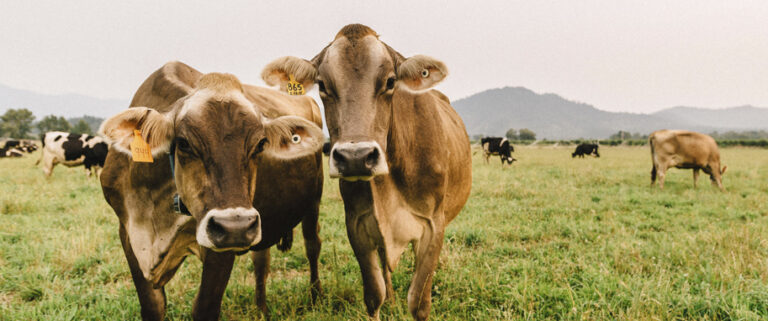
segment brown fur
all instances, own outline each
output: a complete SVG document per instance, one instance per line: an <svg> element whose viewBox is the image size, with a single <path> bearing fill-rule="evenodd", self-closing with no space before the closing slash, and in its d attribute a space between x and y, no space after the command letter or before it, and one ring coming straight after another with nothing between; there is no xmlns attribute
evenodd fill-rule
<svg viewBox="0 0 768 321"><path fill-rule="evenodd" d="M695 189L700 169L710 175L711 182L723 191L726 191L722 184L722 175L727 168L720 168L720 157L717 144L713 138L704 134L682 130L660 130L652 133L649 137L653 166L651 174L651 184L654 185L657 174L659 178L659 187L663 190L665 176L667 169L673 167L687 169L693 169L694 183Z"/></svg>
<svg viewBox="0 0 768 321"><path fill-rule="evenodd" d="M469 197L471 186L471 150L464 125L445 95L429 88L441 80L448 72L443 63L423 55L407 59L379 40L374 31L362 25L349 25L342 29L331 44L323 49L306 67L314 65L327 90L327 94L322 94L332 144L375 141L382 149L389 167L389 174L376 176L370 181L340 181L340 189L345 207L348 236L361 269L367 313L373 319L378 319L379 310L386 297L393 298L391 274L409 243L413 245L417 263L408 293L408 307L415 320L426 320L430 313L432 277L436 268L446 226L457 216ZM398 85L391 91L383 89L387 79L397 74ZM264 70L268 74L280 71L280 66L270 65ZM430 77L422 77L421 70L430 69Z"/></svg>
<svg viewBox="0 0 768 321"><path fill-rule="evenodd" d="M378 38L378 34L373 30L367 26L360 24L350 24L343 27L337 34L334 39L337 39L341 37L344 37L348 39L353 40L359 39L369 35L372 35Z"/></svg>
<svg viewBox="0 0 768 321"><path fill-rule="evenodd" d="M196 254L203 260L203 276L192 314L194 319L217 319L220 309L221 300L234 260L234 254L230 252L217 253L199 246L195 240L196 220L205 207L254 206L261 215L262 241L253 247L257 284L255 300L262 311L266 312L265 285L270 247L292 234L292 229L301 221L310 265L310 282L314 299L320 291L317 261L320 249L317 220L322 189L322 157L319 151L298 159L284 160L265 157L262 153L250 160L241 146L256 146L255 138L269 136L276 140L282 139L287 127L298 125L308 127L317 122L318 108L309 97L290 97L272 90L239 84L234 76L222 74L203 75L190 67L178 62L171 62L153 73L141 86L133 98L132 106L144 106L131 108L123 113L133 114L125 127L137 126L143 128L149 118L158 117L169 119L197 89L193 84L222 91L241 88L246 98L257 110L239 104L240 100L211 100L193 114L182 118L173 127L174 138L181 135L188 139L190 145L206 153L213 162L204 166L197 158L185 155L177 150L176 183L172 177L167 154L158 155L153 163L133 163L125 152L109 152L101 180L104 196L120 220L120 235L140 302L143 320L162 320L165 313L164 285L171 279L187 255ZM171 201L177 190L195 218L173 213ZM264 130L262 114L273 122L280 122L276 133L259 132ZM269 119L287 115L294 115L310 121L289 118ZM242 169L235 165L249 159ZM207 169L216 172L214 176L206 175ZM157 128L149 128L147 132L157 132ZM216 144L205 143L211 141L221 141ZM110 129L116 126L104 124Z"/></svg>
<svg viewBox="0 0 768 321"><path fill-rule="evenodd" d="M196 88L201 89L209 89L213 90L217 92L224 93L235 90L236 91L243 92L243 87L239 80L234 75L223 73L209 73L200 78L196 83Z"/></svg>

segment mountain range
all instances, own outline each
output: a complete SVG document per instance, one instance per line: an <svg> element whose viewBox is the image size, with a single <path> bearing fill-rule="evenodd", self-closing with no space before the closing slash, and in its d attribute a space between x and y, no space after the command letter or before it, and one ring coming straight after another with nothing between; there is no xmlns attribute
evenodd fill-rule
<svg viewBox="0 0 768 321"><path fill-rule="evenodd" d="M77 94L66 94L56 95L42 94L32 91L17 89L0 84L0 114L4 114L6 110L24 108L31 110L38 120L48 115L63 116L67 118L76 117L87 115L105 118L113 115L126 108L129 104L128 100L110 99L103 99Z"/></svg>
<svg viewBox="0 0 768 321"><path fill-rule="evenodd" d="M551 93L540 94L523 87L506 87L488 90L451 102L464 121L470 135L486 135L503 136L509 128L528 128L535 132L538 138L556 139L605 138L621 130L634 133L647 134L655 130L665 128L687 129L708 133L714 131L726 131L763 130L768 129L768 108L745 106L717 109L709 109L693 107L673 107L649 114L603 111L589 104L572 101ZM32 111L38 120L47 115L63 116L70 118L86 115L105 118L115 114L128 106L128 100L102 99L76 94L50 95L12 88L0 84L0 114L11 108L26 108Z"/></svg>
<svg viewBox="0 0 768 321"><path fill-rule="evenodd" d="M503 136L509 128L528 128L535 132L538 138L556 139L605 138L621 130L635 133L646 134L659 129L686 129L708 133L714 131L726 131L763 130L768 129L768 108L761 108L750 106L743 106L719 109L710 109L691 107L673 107L649 114L641 114L600 110L588 104L572 101L551 93L539 94L522 87L506 87L484 91L463 99L455 100L452 104L464 121L470 136L479 135Z"/></svg>

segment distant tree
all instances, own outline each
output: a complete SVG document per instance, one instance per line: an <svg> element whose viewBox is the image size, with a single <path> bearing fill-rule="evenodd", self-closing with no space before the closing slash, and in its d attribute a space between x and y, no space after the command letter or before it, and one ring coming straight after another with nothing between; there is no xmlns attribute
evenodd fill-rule
<svg viewBox="0 0 768 321"><path fill-rule="evenodd" d="M515 140L519 137L517 132L518 131L513 128L509 128L511 129L508 129L505 135L505 137L509 140Z"/></svg>
<svg viewBox="0 0 768 321"><path fill-rule="evenodd" d="M91 128L91 132L97 132L101 124L104 120L103 118L94 117L94 116L85 115L81 117L70 118L68 119L71 124L77 124L80 120L84 120L90 127Z"/></svg>
<svg viewBox="0 0 768 321"><path fill-rule="evenodd" d="M638 133L631 133L627 131L626 131L621 130L616 133L610 135L609 139L614 140L638 140L647 139L649 135L645 135Z"/></svg>
<svg viewBox="0 0 768 321"><path fill-rule="evenodd" d="M68 132L71 128L71 124L63 117L59 117L52 115L48 115L41 120L37 123L37 127L41 134L51 131L61 131Z"/></svg>
<svg viewBox="0 0 768 321"><path fill-rule="evenodd" d="M35 118L31 111L25 108L20 109L9 109L4 115L0 116L0 132L4 135L15 138L27 138Z"/></svg>
<svg viewBox="0 0 768 321"><path fill-rule="evenodd" d="M616 133L611 135L609 138L613 140L620 140L631 139L632 134L631 133L626 131L621 130Z"/></svg>
<svg viewBox="0 0 768 321"><path fill-rule="evenodd" d="M534 140L536 139L536 135L532 130L525 128L519 130L518 138L521 140Z"/></svg>
<svg viewBox="0 0 768 321"><path fill-rule="evenodd" d="M89 124L84 119L80 119L72 129L72 132L75 133L92 135L93 133L91 128Z"/></svg>

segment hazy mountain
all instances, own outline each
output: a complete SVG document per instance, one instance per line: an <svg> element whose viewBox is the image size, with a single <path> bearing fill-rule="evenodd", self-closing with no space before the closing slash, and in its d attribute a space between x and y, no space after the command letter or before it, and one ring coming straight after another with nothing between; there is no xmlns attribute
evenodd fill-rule
<svg viewBox="0 0 768 321"><path fill-rule="evenodd" d="M80 117L84 115L90 115L98 117L109 117L124 109L128 106L128 100L108 99L101 99L82 95L74 94L52 95L42 94L30 91L11 88L0 84L0 115L9 109L27 108L32 111L38 120L47 115L51 115L63 116L67 118L76 117Z"/></svg>
<svg viewBox="0 0 768 321"><path fill-rule="evenodd" d="M470 135L480 134L502 136L510 128L529 128L537 134L537 138L560 139L589 138L605 138L621 130L646 134L658 129L667 128L687 129L707 132L729 130L760 129L768 129L768 109L751 107L740 107L716 110L682 107L672 108L651 114L642 114L610 112L597 109L587 104L568 100L554 94L538 94L528 89L520 87L506 87L482 92L452 103L464 121ZM748 117L755 120L747 122Z"/></svg>
<svg viewBox="0 0 768 321"><path fill-rule="evenodd" d="M717 125L721 127L737 129L765 129L768 125L768 110L764 108L760 108L751 106L742 106L716 110L693 107L684 107L680 106L667 109L651 114L658 117L684 119L692 125L707 126L712 126Z"/></svg>

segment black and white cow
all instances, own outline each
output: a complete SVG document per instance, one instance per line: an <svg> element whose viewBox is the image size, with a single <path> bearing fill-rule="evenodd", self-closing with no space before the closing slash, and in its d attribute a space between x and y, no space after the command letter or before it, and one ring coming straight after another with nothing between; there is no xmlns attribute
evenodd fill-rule
<svg viewBox="0 0 768 321"><path fill-rule="evenodd" d="M2 147L4 148L0 148L0 158L11 157L19 157L23 156L23 155L22 151L16 148L12 147Z"/></svg>
<svg viewBox="0 0 768 321"><path fill-rule="evenodd" d="M511 156L511 152L515 152L513 147L506 138L498 137L485 137L481 139L481 143L485 155L486 163L488 163L491 155L500 155L502 166L505 161L510 164L517 160Z"/></svg>
<svg viewBox="0 0 768 321"><path fill-rule="evenodd" d="M4 146L3 149L8 150L14 149L28 153L34 152L37 148L37 145L33 141L27 140L18 140L12 139L4 142Z"/></svg>
<svg viewBox="0 0 768 321"><path fill-rule="evenodd" d="M578 156L582 158L586 155L593 155L596 157L600 157L599 153L598 152L598 145L596 144L589 144L583 143L579 145L578 145L574 153L572 153L572 158Z"/></svg>
<svg viewBox="0 0 768 321"><path fill-rule="evenodd" d="M103 138L84 134L76 134L64 132L47 132L42 137L42 141L43 149L41 159L37 161L43 160L43 170L46 176L50 176L55 165L60 164L70 167L84 165L88 175L89 176L94 173L99 176L104 165L108 150L108 145Z"/></svg>

